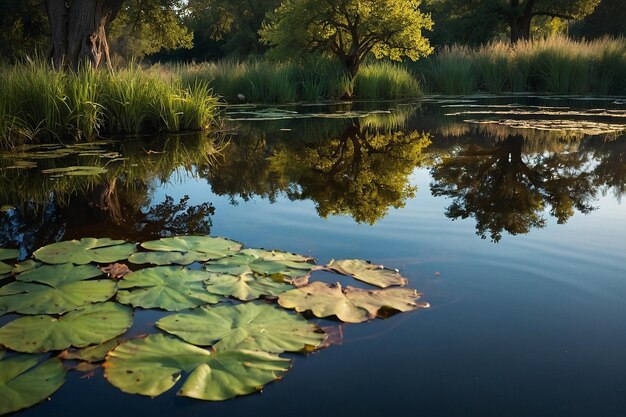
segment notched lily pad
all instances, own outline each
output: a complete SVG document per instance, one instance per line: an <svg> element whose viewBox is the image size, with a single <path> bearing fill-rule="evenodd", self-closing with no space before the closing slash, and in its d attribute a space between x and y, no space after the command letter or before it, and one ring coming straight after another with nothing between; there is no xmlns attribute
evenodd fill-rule
<svg viewBox="0 0 626 417"><path fill-rule="evenodd" d="M76 309L91 303L102 302L107 300L115 294L115 282L109 279L95 280L90 279L102 275L101 271L93 265L82 265L64 264L62 265L44 265L24 272L16 276L16 281L8 284L0 288L0 310L29 314L59 314Z"/></svg>
<svg viewBox="0 0 626 417"><path fill-rule="evenodd" d="M219 401L256 392L265 385L280 378L289 368L291 361L272 354L263 352L243 350L234 350L213 353L170 336L160 335L150 335L142 339L135 339L123 343L108 354L104 367L107 380L121 390L128 393L145 395L155 397L172 388L180 378L183 372L190 374L177 395L206 400Z"/></svg>
<svg viewBox="0 0 626 417"><path fill-rule="evenodd" d="M21 352L34 353L66 349L72 346L77 347L82 347L107 341L125 332L132 323L132 311L129 307L110 302L90 305L84 308L67 313L58 318L53 316L45 315L22 317L12 321L0 328L0 343L8 348Z"/></svg>
<svg viewBox="0 0 626 417"><path fill-rule="evenodd" d="M252 300L267 296L277 296L284 292L294 288L294 286L285 283L281 281L276 281L268 277L253 275L255 274L243 274L238 276L223 274L209 274L209 278L206 282L206 287L209 292L235 298L244 301Z"/></svg>
<svg viewBox="0 0 626 417"><path fill-rule="evenodd" d="M18 258L19 252L15 249L0 248L0 278L10 275L12 271L12 267L9 265L1 261Z"/></svg>
<svg viewBox="0 0 626 417"><path fill-rule="evenodd" d="M246 249L238 252L231 256L219 259L205 264L205 269L211 272L234 275L238 275L254 273L262 275L275 276L282 276L288 279L295 279L309 275L316 266L312 263L313 259L305 256L279 251L268 251L260 249Z"/></svg>
<svg viewBox="0 0 626 417"><path fill-rule="evenodd" d="M367 261L351 259L352 260L332 260L327 266L327 268L338 273L351 276L358 280L383 288L391 286L401 286L406 285L407 279L403 277L395 270L388 269L381 265L373 264Z"/></svg>
<svg viewBox="0 0 626 417"><path fill-rule="evenodd" d="M323 317L336 316L340 321L355 323L363 322L376 317L384 311L396 311L403 312L428 307L428 303L417 303L420 296L414 289L404 288L392 288L380 290L366 290L350 287L343 288L338 284L327 284L320 282L314 282L306 286L280 294L278 302L283 307L295 310L299 312L310 311L317 317Z"/></svg>
<svg viewBox="0 0 626 417"><path fill-rule="evenodd" d="M46 357L42 355L36 355L20 354L2 359L0 354L0 399L0 414L5 414L32 406L52 395L64 382L65 371L61 362L57 357L40 362Z"/></svg>
<svg viewBox="0 0 626 417"><path fill-rule="evenodd" d="M86 348L66 350L59 355L60 359L77 360L91 363L103 361L105 358L107 353L119 345L118 339L112 339L99 345L84 347Z"/></svg>
<svg viewBox="0 0 626 417"><path fill-rule="evenodd" d="M152 252L139 252L130 257L129 261L136 264L142 264L149 263L159 265L166 265L173 264L188 265L194 262L202 262L231 255L240 250L242 246L237 242L225 238L205 236L181 236L177 237L163 238L158 240L145 242L140 245Z"/></svg>
<svg viewBox="0 0 626 417"><path fill-rule="evenodd" d="M91 262L102 263L110 263L126 259L135 252L135 245L122 240L114 240L107 238L83 238L79 240L64 241L51 244L43 247L34 252L34 257L45 263L54 264L70 263L79 264L87 264Z"/></svg>
<svg viewBox="0 0 626 417"><path fill-rule="evenodd" d="M120 303L133 305L134 307L151 308L158 308L170 311L176 311L219 302L223 298L216 294L210 293L207 289L204 281L208 278L208 274L204 271L190 270L185 267L172 267L163 266L143 269L129 274L118 282L118 289L117 298Z"/></svg>
<svg viewBox="0 0 626 417"><path fill-rule="evenodd" d="M291 352L313 349L325 340L325 335L318 326L308 322L298 314L294 315L270 305L249 303L234 305L226 305L214 307L202 307L189 312L172 315L160 319L156 324L160 329L177 336L190 343L207 346L212 345L215 350L220 351L239 349L257 350L274 353Z"/></svg>

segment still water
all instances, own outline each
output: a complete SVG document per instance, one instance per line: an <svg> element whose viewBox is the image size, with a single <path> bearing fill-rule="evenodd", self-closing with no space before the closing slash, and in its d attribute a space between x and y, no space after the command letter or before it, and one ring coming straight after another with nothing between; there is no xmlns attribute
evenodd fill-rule
<svg viewBox="0 0 626 417"><path fill-rule="evenodd" d="M399 269L432 307L363 324L342 326L342 343L307 356L295 354L293 366L283 379L266 387L262 393L215 404L176 397L173 390L154 399L122 393L103 379L101 369L90 375L73 372L52 399L15 415L26 416L118 415L221 416L386 416L622 416L626 414L626 210L626 102L622 100L565 100L557 97L431 98L415 103L361 103L332 106L300 106L268 109L233 107L226 109L224 124L215 138L195 135L94 144L88 149L43 148L24 150L20 157L5 155L1 160L0 245L19 248L23 258L39 246L55 241L90 236L146 240L169 234L198 233L231 238L251 247L273 248L314 256L321 265L332 259L366 259ZM102 174L67 176L41 170L98 165L107 171ZM154 332L155 315L138 311L131 334Z"/></svg>

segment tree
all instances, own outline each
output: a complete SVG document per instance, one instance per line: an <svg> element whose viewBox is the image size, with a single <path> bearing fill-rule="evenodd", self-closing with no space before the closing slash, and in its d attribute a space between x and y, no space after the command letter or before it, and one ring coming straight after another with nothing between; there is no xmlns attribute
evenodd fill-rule
<svg viewBox="0 0 626 417"><path fill-rule="evenodd" d="M600 2L600 0L491 0L492 8L506 21L510 28L510 38L512 43L530 39L530 29L533 18L539 16L544 16L569 20L580 19L591 13Z"/></svg>
<svg viewBox="0 0 626 417"><path fill-rule="evenodd" d="M123 38L123 42L130 44L129 51L140 54L154 52L163 47L191 46L191 35L182 25L176 13L184 6L183 0L136 0L126 4L124 0L44 0L45 7L52 36L49 57L57 68L76 68L82 63L88 63L97 68L103 62L109 65L111 61L107 32L110 24L120 15L120 22L116 31L119 38Z"/></svg>
<svg viewBox="0 0 626 417"><path fill-rule="evenodd" d="M19 58L25 54L29 54L32 58L32 54L39 50L43 50L47 46L48 28L45 13L41 5L40 0L2 0L0 3L0 27L2 27L2 31L0 31L0 58L14 59Z"/></svg>
<svg viewBox="0 0 626 417"><path fill-rule="evenodd" d="M371 53L378 59L385 57L400 62L404 56L414 61L433 52L428 40L422 36L422 29L431 27L432 23L430 17L419 10L420 0L285 0L277 10L269 16L269 22L260 31L262 40L273 48L276 55L289 57L300 51L319 52L336 56L341 62L350 78L356 77L361 64L367 55Z"/></svg>

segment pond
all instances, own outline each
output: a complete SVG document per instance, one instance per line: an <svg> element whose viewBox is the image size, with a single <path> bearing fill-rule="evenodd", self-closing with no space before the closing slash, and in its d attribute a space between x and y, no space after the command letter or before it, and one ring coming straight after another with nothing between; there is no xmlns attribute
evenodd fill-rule
<svg viewBox="0 0 626 417"><path fill-rule="evenodd" d="M364 259L398 269L431 307L358 324L321 320L340 334L333 346L310 354L290 354L294 364L281 380L265 387L261 393L222 402L205 402L176 396L174 390L155 398L124 394L105 380L100 369L68 373L66 383L47 401L15 414L22 416L199 415L378 416L391 414L435 416L623 416L626 409L626 208L621 199L626 196L626 100L526 96L427 97L418 102L389 102L277 107L236 106L225 109L223 125L217 133L99 142L77 146L45 145L0 155L0 246L18 248L23 260L39 247L56 241L94 236L139 241L184 234L223 236L252 247L283 250L313 257L322 265L333 259ZM164 314L137 310L130 336L157 332L154 323ZM346 279L321 272L322 280ZM16 317L10 314L0 318L1 325Z"/></svg>

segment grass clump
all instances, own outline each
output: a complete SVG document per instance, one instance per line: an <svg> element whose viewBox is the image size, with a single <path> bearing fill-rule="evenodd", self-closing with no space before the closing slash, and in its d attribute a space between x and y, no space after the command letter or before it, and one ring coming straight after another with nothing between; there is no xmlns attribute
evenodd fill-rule
<svg viewBox="0 0 626 417"><path fill-rule="evenodd" d="M429 91L447 94L465 94L482 91L491 93L512 92L534 92L564 94L588 94L621 95L626 94L626 40L622 38L606 38L590 41L576 41L561 36L531 41L523 41L513 45L506 42L495 42L475 48L460 46L445 47L436 55L412 67L414 71L426 80L425 84Z"/></svg>
<svg viewBox="0 0 626 417"><path fill-rule="evenodd" d="M99 135L112 135L160 132L174 132L207 128L213 120L216 111L217 99L213 97L207 83L199 82L183 87L182 81L173 74L160 71L158 67L147 70L135 65L112 72L85 67L76 72L59 72L40 62L0 67L0 83L3 87L0 91L0 146L7 147L17 144L42 139L71 137L78 140L88 140Z"/></svg>

